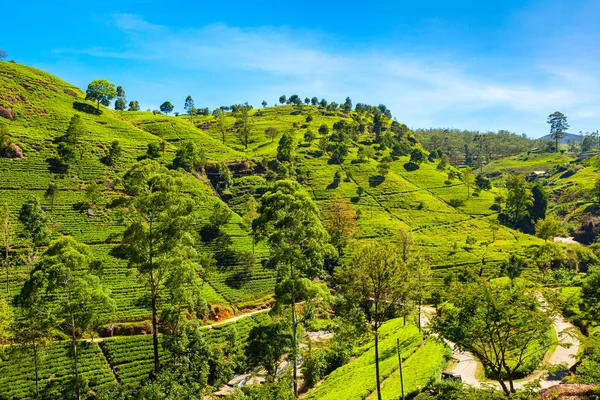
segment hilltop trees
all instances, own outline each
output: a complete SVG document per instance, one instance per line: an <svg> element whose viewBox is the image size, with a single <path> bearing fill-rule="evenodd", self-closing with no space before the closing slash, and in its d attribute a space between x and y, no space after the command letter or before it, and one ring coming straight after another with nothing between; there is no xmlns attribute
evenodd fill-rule
<svg viewBox="0 0 600 400"><path fill-rule="evenodd" d="M97 109L99 110L100 103L101 104L107 107L109 106L111 101L117 96L117 91L114 84L106 80L95 80L88 84L86 92L86 100L92 100L97 102Z"/></svg>
<svg viewBox="0 0 600 400"><path fill-rule="evenodd" d="M478 358L484 366L491 371L507 396L515 391L514 383L517 371L523 363L536 354L530 350L532 345L539 342L540 336L551 328L551 320L545 311L541 308L535 294L517 285L497 286L480 282L473 282L456 288L448 292L448 302L441 306L432 326L433 330L445 338L455 343L461 350L470 352Z"/></svg>
<svg viewBox="0 0 600 400"><path fill-rule="evenodd" d="M174 106L171 102L167 101L166 101L160 105L160 111L166 114L168 114L173 111L174 107Z"/></svg>
<svg viewBox="0 0 600 400"><path fill-rule="evenodd" d="M7 58L8 57L8 53L5 50L1 49L0 50L0 60L3 60Z"/></svg>
<svg viewBox="0 0 600 400"><path fill-rule="evenodd" d="M252 107L246 103L246 104L238 106L236 111L234 113L236 120L234 124L236 135L242 144L243 144L247 150L250 139L251 135L251 131L253 124L252 120L250 116L250 111Z"/></svg>
<svg viewBox="0 0 600 400"><path fill-rule="evenodd" d="M298 324L296 304L305 298L307 289L312 285L310 279L319 275L322 270L324 259L334 251L328 243L329 238L327 232L322 226L317 208L311 199L296 181L282 180L276 182L270 191L262 196L259 211L259 217L253 221L253 228L260 238L265 238L269 244L270 252L266 265L277 270L276 303L282 306L288 304L291 308L292 350L291 356L293 365L294 394L298 394L297 377L298 340L297 336Z"/></svg>
<svg viewBox="0 0 600 400"><path fill-rule="evenodd" d="M108 292L102 288L98 277L92 274L91 254L85 245L79 243L70 237L62 237L52 242L40 258L23 287L20 296L26 305L41 300L48 312L50 320L55 321L56 327L69 336L71 341L77 396L81 400L81 385L78 364L78 341L83 333L97 322L99 311L113 308Z"/></svg>
<svg viewBox="0 0 600 400"><path fill-rule="evenodd" d="M408 272L405 264L398 256L396 249L393 245L387 242L368 242L360 245L351 262L341 267L337 275L339 292L349 303L359 305L375 338L375 354L377 393L378 399L381 400L381 395L379 363L379 329L384 322L391 317L394 309L400 304L400 300L405 297L408 290Z"/></svg>
<svg viewBox="0 0 600 400"><path fill-rule="evenodd" d="M152 325L154 360L154 373L159 374L158 301L169 295L177 295L186 299L187 304L193 305L195 298L193 294L197 266L193 261L195 254L193 237L190 232L194 215L194 203L190 195L184 191L184 183L182 178L176 171L169 171L164 167L152 160L144 160L131 168L124 176L124 186L127 197L121 198L119 202L127 213L128 222L119 251L128 259L130 267L136 268L141 277L145 279L152 299Z"/></svg>
<svg viewBox="0 0 600 400"><path fill-rule="evenodd" d="M190 120L193 121L193 116L196 112L196 108L195 107L193 98L189 95L185 98L184 109L190 116Z"/></svg>
<svg viewBox="0 0 600 400"><path fill-rule="evenodd" d="M125 89L121 86L116 87L116 95L117 99L115 102L115 110L121 111L121 114L126 107Z"/></svg>
<svg viewBox="0 0 600 400"><path fill-rule="evenodd" d="M129 110L127 111L139 111L140 109L139 102L135 100L131 101L130 100L129 106Z"/></svg>
<svg viewBox="0 0 600 400"><path fill-rule="evenodd" d="M555 142L555 151L558 152L559 150L559 141L564 138L565 134L569 127L566 116L560 112L556 111L548 116L547 123L550 124L550 133L551 137Z"/></svg>

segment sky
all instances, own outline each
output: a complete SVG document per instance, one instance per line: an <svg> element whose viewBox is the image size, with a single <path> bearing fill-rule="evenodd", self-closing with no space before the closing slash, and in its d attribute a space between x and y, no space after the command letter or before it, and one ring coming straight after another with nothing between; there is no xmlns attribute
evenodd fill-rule
<svg viewBox="0 0 600 400"><path fill-rule="evenodd" d="M600 0L487 1L439 0L435 1L323 2L319 1L191 2L173 3L142 0L87 2L65 0L58 2L39 1L9 2L1 7L5 17L0 25L0 45L15 61L45 70L85 90L90 80L106 79L125 88L128 100L139 100L142 109L156 109L167 99L181 112L186 95L193 96L197 108L248 102L258 108L263 100L274 105L281 94L323 98L340 103L349 95L354 103L386 104L395 118L413 128L443 127L487 131L503 129L537 138L548 133L547 115L558 110L567 115L573 133L596 131L600 126Z"/></svg>

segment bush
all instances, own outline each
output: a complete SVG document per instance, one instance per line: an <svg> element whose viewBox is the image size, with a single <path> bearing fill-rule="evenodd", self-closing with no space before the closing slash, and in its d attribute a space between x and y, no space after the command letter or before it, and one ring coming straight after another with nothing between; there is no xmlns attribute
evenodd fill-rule
<svg viewBox="0 0 600 400"><path fill-rule="evenodd" d="M464 206L464 199L454 198L449 200L448 204L456 208Z"/></svg>
<svg viewBox="0 0 600 400"><path fill-rule="evenodd" d="M304 353L303 358L302 371L306 388L311 388L323 378L328 368L327 358L327 354L326 350L320 349L313 349L311 345L309 345L308 350Z"/></svg>

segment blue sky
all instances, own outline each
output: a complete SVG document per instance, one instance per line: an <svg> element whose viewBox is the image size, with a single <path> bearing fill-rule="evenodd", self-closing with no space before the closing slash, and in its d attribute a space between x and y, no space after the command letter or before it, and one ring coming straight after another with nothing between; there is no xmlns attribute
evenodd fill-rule
<svg viewBox="0 0 600 400"><path fill-rule="evenodd" d="M398 120L412 127L451 127L484 131L505 129L537 138L547 133L546 115L558 110L568 115L572 133L600 129L600 0L542 1L439 1L321 2L317 1L193 2L175 3L131 0L115 2L78 1L10 3L3 5L4 20L0 26L0 45L18 62L44 69L84 89L89 81L102 77L125 87L129 100L137 99L144 109L155 109L167 99L180 110L188 93L194 97L197 106L212 108L246 101L258 107L263 99L273 105L281 94L324 98L339 102L350 96L355 103L386 104Z"/></svg>

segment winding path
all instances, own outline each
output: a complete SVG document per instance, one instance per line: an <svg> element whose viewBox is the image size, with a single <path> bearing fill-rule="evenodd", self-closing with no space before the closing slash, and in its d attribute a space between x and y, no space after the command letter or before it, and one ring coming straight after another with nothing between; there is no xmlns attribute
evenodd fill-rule
<svg viewBox="0 0 600 400"><path fill-rule="evenodd" d="M527 377L513 383L516 389L522 388L526 385L538 379L541 379L540 384L542 389L548 388L559 384L563 378L569 374L568 369L572 367L577 361L576 355L579 348L579 341L573 334L576 328L570 323L564 320L561 316L557 316L554 320L553 325L557 335L558 344L554 352L543 360L549 365L565 364L568 367L554 374L550 374L547 369L537 370ZM457 362L449 372L455 372L460 374L463 382L474 387L480 388L484 386L491 386L501 389L499 383L495 381L489 381L481 382L477 377L477 369L478 362L471 353L460 351L453 343L446 341L453 350L453 357ZM434 308L428 307L424 311L428 313L435 312Z"/></svg>

